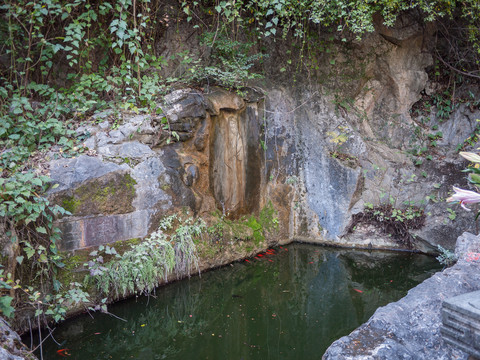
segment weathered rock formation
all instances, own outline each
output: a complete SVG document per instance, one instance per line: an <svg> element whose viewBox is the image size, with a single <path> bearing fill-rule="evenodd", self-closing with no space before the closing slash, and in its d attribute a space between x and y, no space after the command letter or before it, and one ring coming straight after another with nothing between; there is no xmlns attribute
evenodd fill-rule
<svg viewBox="0 0 480 360"><path fill-rule="evenodd" d="M460 171L465 165L454 149L476 130L479 112L465 105L454 108L449 120L438 117L435 106L421 113L411 112L412 106L439 86L428 79L426 69L433 63L428 45L434 28L420 26L415 18L405 15L394 28L385 28L379 19L376 24L377 31L360 40L351 39L346 44L333 37L321 37L321 46L312 46L310 59L293 60L288 71L281 71L287 51L285 44L268 44L269 58L264 60L265 79L237 93L209 86L201 90L183 89L167 94L159 104L159 116L105 113L96 116L96 122L78 129L92 155L51 162L52 178L61 185L50 194L55 202L65 206L73 214L58 220L64 234L63 248L70 249L119 240L144 237L155 228L159 218L172 210L188 207L194 214L208 217L215 209L232 218L258 212L269 200L273 203L282 226L278 236L284 239L297 239L356 247L405 248L405 244L382 231L381 224L352 223L352 216L364 211L365 206L389 204L397 210L415 206L423 209L426 216L424 227L410 231L415 249L435 253L437 245L452 249L458 236L465 230L473 231L473 215L463 212L449 213L444 201L453 185L468 186ZM194 53L201 46L195 41L188 42L188 24L181 22L164 32L164 55L175 51L182 37ZM419 159L412 155L420 148L429 150ZM435 137L435 143L425 145L430 136Z"/></svg>
<svg viewBox="0 0 480 360"><path fill-rule="evenodd" d="M426 216L425 227L410 232L415 239L415 247L421 251L434 252L437 244L452 249L458 236L465 230L473 231L473 215L460 211L450 218L444 200L451 190L452 185L468 186L460 171L467 164L459 158L455 148L473 133L476 125L472 120L480 116L478 111L457 107L448 121L437 117L434 107L428 114L420 115L409 111L431 85L425 69L433 63L428 47L430 29L423 29L412 19L406 17L401 20L402 30L386 28L377 23L377 32L369 35L361 41L352 41L349 46L332 45L333 56L320 52L317 59L320 69L311 72L308 79L297 79L297 86L279 86L277 80L272 80L266 102L265 119L267 154L267 172L276 180L272 187L281 182L288 183L295 176L290 235L296 238L350 246L402 248L396 240L375 227L355 223L353 234L349 232L352 215L363 211L366 204L377 205L391 203L394 208L402 209L412 205L424 208ZM415 148L424 147L425 137L430 136L423 130L441 134L435 144L429 147L430 154L418 162L411 154ZM278 66L271 62L269 75L273 76ZM428 121L423 129L421 123Z"/></svg>
<svg viewBox="0 0 480 360"><path fill-rule="evenodd" d="M323 359L428 359L467 359L468 355L446 343L441 336L440 329L442 323L441 312L442 301L455 296L480 289L480 261L472 253L476 254L480 253L480 237L465 232L457 241L455 252L459 259L456 265L435 275L409 291L408 295L397 302L378 309L368 321L350 334L334 342L327 350Z"/></svg>
<svg viewBox="0 0 480 360"><path fill-rule="evenodd" d="M85 142L90 154L71 159L53 160L50 165L52 180L59 185L49 193L51 200L67 209L72 214L57 221L64 235L60 246L67 251L122 240L145 237L158 226L158 220L168 213L185 207L195 214L207 217L217 209L233 218L247 214L258 213L263 205L261 196L263 160L260 143L260 124L258 112L258 100L250 101L218 88L205 95L189 89L176 91L165 97L165 103L160 105L164 113L155 117L124 114L121 125L115 130L110 129L109 116L97 125L93 124L77 129L78 134L87 138Z"/></svg>

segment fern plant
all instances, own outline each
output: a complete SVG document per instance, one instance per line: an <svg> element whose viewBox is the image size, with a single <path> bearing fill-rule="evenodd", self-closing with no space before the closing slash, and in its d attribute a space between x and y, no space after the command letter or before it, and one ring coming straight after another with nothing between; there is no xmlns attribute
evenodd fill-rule
<svg viewBox="0 0 480 360"><path fill-rule="evenodd" d="M99 247L98 251L94 251L89 254L95 258L84 265L91 271L86 279L87 283L93 281L102 294L119 297L135 293L150 293L163 281L167 281L170 274L174 273L178 276L190 274L194 268L199 270L195 239L202 235L206 227L202 219L195 220L188 218L182 222L175 214L165 218L160 222L159 229L139 244L120 254L112 247ZM111 260L104 262L104 255L111 256Z"/></svg>

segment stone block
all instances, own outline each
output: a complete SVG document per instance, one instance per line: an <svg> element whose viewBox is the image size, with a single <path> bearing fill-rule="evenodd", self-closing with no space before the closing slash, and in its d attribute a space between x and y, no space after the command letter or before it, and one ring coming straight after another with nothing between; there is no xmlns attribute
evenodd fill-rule
<svg viewBox="0 0 480 360"><path fill-rule="evenodd" d="M476 291L457 296L444 301L442 308L442 320L443 324L441 328L441 332L443 337L446 342L468 353L477 358L480 358L480 291Z"/></svg>
<svg viewBox="0 0 480 360"><path fill-rule="evenodd" d="M62 232L62 239L59 244L59 248L65 251L90 247L135 238L142 238L146 236L148 227L149 218L147 210L143 210L125 214L93 217L87 218L65 218L58 221L57 225Z"/></svg>
<svg viewBox="0 0 480 360"><path fill-rule="evenodd" d="M172 92L164 97L165 105L165 114L169 119L171 124L186 118L204 118L206 114L203 96L189 89L185 89Z"/></svg>
<svg viewBox="0 0 480 360"><path fill-rule="evenodd" d="M98 158L82 155L77 158L53 160L50 164L51 177L53 182L58 184L58 187L49 191L50 194L75 187L77 185L90 179L97 178L109 173L122 170L129 169L128 164L118 165L108 162L103 162Z"/></svg>

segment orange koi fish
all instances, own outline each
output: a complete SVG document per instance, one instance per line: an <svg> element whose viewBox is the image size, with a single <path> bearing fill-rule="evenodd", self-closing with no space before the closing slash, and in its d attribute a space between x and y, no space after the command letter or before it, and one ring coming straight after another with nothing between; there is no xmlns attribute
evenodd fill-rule
<svg viewBox="0 0 480 360"><path fill-rule="evenodd" d="M353 288L355 289L352 289L359 293L363 293L363 291L361 290Z"/></svg>
<svg viewBox="0 0 480 360"><path fill-rule="evenodd" d="M72 355L67 352L67 351L71 349L65 348L63 349L61 349L57 350L57 354L63 357L66 357Z"/></svg>

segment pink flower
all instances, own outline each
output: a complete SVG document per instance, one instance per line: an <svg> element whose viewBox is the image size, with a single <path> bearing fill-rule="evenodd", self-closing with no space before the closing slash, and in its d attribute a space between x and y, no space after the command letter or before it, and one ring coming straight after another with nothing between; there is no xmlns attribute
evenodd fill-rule
<svg viewBox="0 0 480 360"><path fill-rule="evenodd" d="M479 163L480 163L480 156L477 154L469 152L460 152L459 154L467 160L472 162Z"/></svg>
<svg viewBox="0 0 480 360"><path fill-rule="evenodd" d="M453 186L453 190L456 192L452 196L446 199L447 202L459 202L462 207L463 208L468 211L472 211L466 207L465 204L469 204L478 203L480 202L480 194L479 194L475 192L458 188L454 187Z"/></svg>

